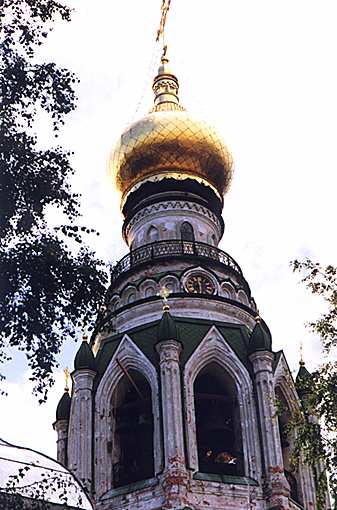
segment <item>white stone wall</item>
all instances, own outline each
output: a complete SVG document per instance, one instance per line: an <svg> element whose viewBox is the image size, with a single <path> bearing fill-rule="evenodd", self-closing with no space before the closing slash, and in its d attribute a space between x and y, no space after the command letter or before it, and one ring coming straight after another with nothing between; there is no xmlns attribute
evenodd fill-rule
<svg viewBox="0 0 337 510"><path fill-rule="evenodd" d="M93 383L96 373L88 369L83 369L74 372L72 375L73 379L73 393L71 403L69 426L68 447L68 467L77 477L89 493L91 491L92 473L92 459L93 457L92 444L93 402L92 397Z"/></svg>
<svg viewBox="0 0 337 510"><path fill-rule="evenodd" d="M181 239L180 227L185 220L192 225L195 237L195 241L197 241L217 246L220 240L222 234L220 222L214 213L204 206L189 201L177 200L169 200L171 201L160 202L143 208L132 217L125 230L125 235L128 246L135 249L141 246L158 240Z"/></svg>
<svg viewBox="0 0 337 510"><path fill-rule="evenodd" d="M65 466L67 466L67 454L68 432L68 420L57 420L53 426L57 433L57 460Z"/></svg>
<svg viewBox="0 0 337 510"><path fill-rule="evenodd" d="M181 345L173 339L161 342L157 347L160 365L160 382L153 366L126 335L113 357L97 389L95 410L96 422L95 426L96 508L100 510L122 509L127 510L173 509L186 507L197 510L215 508L219 510L246 509L248 503L258 510L266 509L261 487L233 484L228 484L193 479L193 473L198 470L197 462L195 426L193 411L194 407L193 384L196 376L204 366L214 360L233 378L237 389L242 427L245 474L261 482L262 469L253 388L249 373L214 326L207 334L182 371L180 364ZM159 408L163 421L163 436L155 429L154 442L158 459L155 478L148 480L138 489L133 490L113 489L109 455L106 448L107 440L111 439L111 418L108 411L112 396L118 380L122 375L119 367L116 363L117 358L122 360L125 367L139 370L148 380L152 390L154 419L157 420ZM158 396L159 386L161 389L161 404ZM184 430L187 434L184 447ZM189 459L184 459L186 450Z"/></svg>
<svg viewBox="0 0 337 510"><path fill-rule="evenodd" d="M234 304L221 302L214 300L208 300L206 307L204 298L194 298L185 297L169 298L169 301L173 314L178 317L194 318L227 322L246 325L249 329L253 328L255 324L254 317L248 312ZM131 308L121 311L116 315L115 324L117 331L121 332L125 332L129 329L160 319L162 312L161 303L158 298L158 301L150 302L146 302L139 304L135 303Z"/></svg>

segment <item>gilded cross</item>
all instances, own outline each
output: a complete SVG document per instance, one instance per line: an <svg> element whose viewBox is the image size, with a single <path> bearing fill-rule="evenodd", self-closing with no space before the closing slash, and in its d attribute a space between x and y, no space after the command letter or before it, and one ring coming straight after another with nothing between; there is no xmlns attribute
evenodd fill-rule
<svg viewBox="0 0 337 510"><path fill-rule="evenodd" d="M64 370L65 380L65 391L68 392L69 392L69 387L70 373L68 368L67 366Z"/></svg>
<svg viewBox="0 0 337 510"><path fill-rule="evenodd" d="M299 347L300 353L300 360L299 364L302 366L304 366L303 351L303 342L301 339L300 344L300 349Z"/></svg>
<svg viewBox="0 0 337 510"><path fill-rule="evenodd" d="M162 37L163 47L163 55L164 57L166 53L165 36L165 28L167 15L170 7L171 0L162 0L161 13L161 17L160 21L159 28L157 31L156 42L158 42Z"/></svg>
<svg viewBox="0 0 337 510"><path fill-rule="evenodd" d="M163 308L164 310L168 310L169 308L168 301L167 299L170 294L170 293L169 289L165 286L161 287L159 294L163 301Z"/></svg>

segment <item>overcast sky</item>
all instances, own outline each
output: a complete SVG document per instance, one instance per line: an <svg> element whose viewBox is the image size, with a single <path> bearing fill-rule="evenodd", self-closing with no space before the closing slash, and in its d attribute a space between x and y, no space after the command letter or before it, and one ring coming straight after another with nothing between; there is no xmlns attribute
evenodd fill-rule
<svg viewBox="0 0 337 510"><path fill-rule="evenodd" d="M310 257L325 264L336 264L336 167L337 79L336 62L337 32L335 26L337 7L336 0L172 0L167 25L168 52L173 69L179 78L181 103L194 114L215 124L222 134L233 155L235 166L234 179L224 205L225 233L220 247L231 254L241 266L263 317L271 329L274 350L284 349L291 369L297 372L300 340L304 341L304 354L308 368L313 369L321 359L318 340L307 332L303 324L320 314L323 305L298 284L299 277L291 272L289 262L295 258ZM100 238L93 240L99 255L110 261L118 260L128 251L121 237L122 220L118 198L106 176L109 153L117 137L129 122L145 113L152 106L151 82L156 72L160 51L154 40L159 21L161 0L68 0L75 9L71 23L58 23L42 51L41 57L73 69L80 79L78 109L67 118L60 142L74 151L74 190L82 193L83 210L86 223L101 232ZM57 383L46 406L39 409L30 390L23 364L18 362L7 370L9 397L1 400L2 416L0 435L3 439L39 449L51 455L56 455L56 433L51 429L57 403L63 391L62 375L57 373ZM61 360L62 366L72 366L74 354L78 346L68 342ZM49 140L47 123L41 131L41 140Z"/></svg>

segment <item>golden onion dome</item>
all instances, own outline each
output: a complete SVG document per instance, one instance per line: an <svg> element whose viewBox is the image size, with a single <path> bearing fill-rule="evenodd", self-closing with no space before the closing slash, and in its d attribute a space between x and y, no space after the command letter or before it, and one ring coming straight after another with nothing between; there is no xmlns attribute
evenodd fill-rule
<svg viewBox="0 0 337 510"><path fill-rule="evenodd" d="M153 89L155 96L154 106L149 114L129 126L120 137L110 156L109 171L115 182L116 187L122 193L122 207L128 195L146 182L150 181L154 182L169 178L173 178L178 180L193 179L211 188L221 198L228 190L232 176L232 158L221 137L215 128L200 120L193 119L179 103L178 94L179 85L178 81L169 68L167 57L162 57L161 65L153 83Z"/></svg>

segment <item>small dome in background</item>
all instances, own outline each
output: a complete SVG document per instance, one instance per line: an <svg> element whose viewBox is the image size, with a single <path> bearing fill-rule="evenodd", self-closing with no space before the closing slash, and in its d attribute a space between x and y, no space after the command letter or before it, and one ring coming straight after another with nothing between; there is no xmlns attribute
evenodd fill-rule
<svg viewBox="0 0 337 510"><path fill-rule="evenodd" d="M310 389L309 388L310 384L311 376L310 372L306 369L304 361L300 360L300 367L296 377L296 385L297 391L300 397L301 398L310 393Z"/></svg>
<svg viewBox="0 0 337 510"><path fill-rule="evenodd" d="M58 404L56 411L56 421L63 420L69 420L71 403L71 399L69 395L68 391L65 391Z"/></svg>

